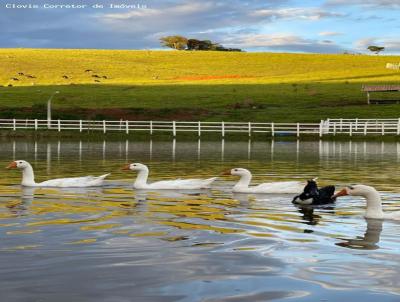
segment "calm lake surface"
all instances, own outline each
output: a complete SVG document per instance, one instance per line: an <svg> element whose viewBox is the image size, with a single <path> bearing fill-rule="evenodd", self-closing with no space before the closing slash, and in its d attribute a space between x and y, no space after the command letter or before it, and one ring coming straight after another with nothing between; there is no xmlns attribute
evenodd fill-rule
<svg viewBox="0 0 400 302"><path fill-rule="evenodd" d="M0 167L4 167L14 159L24 159L32 163L38 181L54 178L112 173L105 187L100 189L20 189L20 171L0 169L0 301L82 302L91 301L121 302L130 301L343 301L400 301L400 222L363 219L365 202L359 197L344 197L331 206L298 208L291 203L292 195L263 195L231 194L230 189L236 179L232 177L220 177L212 190L187 192L139 192L131 189L135 173L120 171L125 162L141 162L149 165L151 180L216 176L227 168L240 167L248 168L254 172L254 183L277 180L304 180L318 176L320 185L333 184L337 186L358 183L373 185L382 192L385 211L400 210L400 142L293 142L175 141L59 141L3 140L0 146Z"/></svg>

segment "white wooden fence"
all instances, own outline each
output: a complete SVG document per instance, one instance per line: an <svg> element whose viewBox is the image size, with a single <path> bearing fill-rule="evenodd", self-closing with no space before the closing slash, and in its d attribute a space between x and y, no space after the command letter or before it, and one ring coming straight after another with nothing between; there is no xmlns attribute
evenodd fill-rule
<svg viewBox="0 0 400 302"><path fill-rule="evenodd" d="M323 134L322 123L262 123L240 122L194 122L172 121L129 121L125 120L115 121L65 120L52 120L49 125L47 120L27 119L0 119L0 129L10 129L15 130L26 129L41 130L48 129L55 130L60 132L64 130L76 130L80 132L87 131L101 131L105 133L113 131L125 132L127 134L138 131L144 131L150 134L157 132L168 132L175 136L180 132L189 132L196 133L199 137L204 133L214 132L215 133L220 133L223 138L228 133L245 133L249 136L254 133L265 133L273 136L286 134L299 136L302 134Z"/></svg>
<svg viewBox="0 0 400 302"><path fill-rule="evenodd" d="M287 135L293 135L299 137L302 135L316 135L320 136L327 135L345 134L350 136L355 135L400 135L400 118L395 119L328 119L319 123L274 123L230 122L194 122L172 121L129 121L125 120L115 121L65 120L53 120L49 124L47 120L29 119L0 119L0 129L6 129L16 131L21 129L44 130L52 130L56 131L73 130L81 132L88 131L100 131L104 133L111 132L124 132L127 134L134 132L148 132L150 135L156 132L165 132L170 133L175 137L178 132L189 132L194 133L199 137L204 133L218 133L223 137L229 133L241 133L249 135L260 133L272 136Z"/></svg>
<svg viewBox="0 0 400 302"><path fill-rule="evenodd" d="M325 133L334 135L339 134L346 134L350 136L357 135L383 135L400 135L400 118L390 119L362 119L356 118L354 119L327 119L324 123L324 127Z"/></svg>

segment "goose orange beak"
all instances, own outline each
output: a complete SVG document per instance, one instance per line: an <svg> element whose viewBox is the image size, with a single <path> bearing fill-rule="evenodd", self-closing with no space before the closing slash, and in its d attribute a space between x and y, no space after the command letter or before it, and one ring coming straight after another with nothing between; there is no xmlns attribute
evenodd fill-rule
<svg viewBox="0 0 400 302"><path fill-rule="evenodd" d="M337 197L349 195L348 194L346 189L342 189L342 190L335 194L334 194L333 198L337 198Z"/></svg>
<svg viewBox="0 0 400 302"><path fill-rule="evenodd" d="M129 170L130 170L130 164L126 164L126 165L122 167L122 170L126 170L124 171Z"/></svg>
<svg viewBox="0 0 400 302"><path fill-rule="evenodd" d="M14 161L10 163L6 168L7 169L13 169L17 168L17 163Z"/></svg>
<svg viewBox="0 0 400 302"><path fill-rule="evenodd" d="M231 175L231 170L226 170L224 171L219 175Z"/></svg>

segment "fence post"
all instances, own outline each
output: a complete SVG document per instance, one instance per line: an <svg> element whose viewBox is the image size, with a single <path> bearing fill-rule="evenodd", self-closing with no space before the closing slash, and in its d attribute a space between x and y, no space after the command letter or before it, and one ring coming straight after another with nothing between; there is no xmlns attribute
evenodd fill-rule
<svg viewBox="0 0 400 302"><path fill-rule="evenodd" d="M333 125L333 134L335 137L336 133L336 122L334 122Z"/></svg>
<svg viewBox="0 0 400 302"><path fill-rule="evenodd" d="M385 134L385 125L383 121L382 123L382 127L381 125L382 132L381 133L383 137Z"/></svg>
<svg viewBox="0 0 400 302"><path fill-rule="evenodd" d="M173 121L173 137L176 137L176 123L177 122Z"/></svg>
<svg viewBox="0 0 400 302"><path fill-rule="evenodd" d="M350 121L349 125L350 129L349 127L349 136L352 136L352 129L353 131L352 127L353 129L352 124Z"/></svg>
<svg viewBox="0 0 400 302"><path fill-rule="evenodd" d="M355 121L355 131L358 131L358 118L356 118Z"/></svg>
<svg viewBox="0 0 400 302"><path fill-rule="evenodd" d="M271 125L271 136L274 137L275 135L274 122L272 122Z"/></svg>
<svg viewBox="0 0 400 302"><path fill-rule="evenodd" d="M252 129L251 122L249 122L248 125L248 136L251 137L251 133Z"/></svg>
<svg viewBox="0 0 400 302"><path fill-rule="evenodd" d="M150 121L150 135L154 134L153 133L153 121Z"/></svg>
<svg viewBox="0 0 400 302"><path fill-rule="evenodd" d="M79 131L82 132L82 120L80 120L79 123Z"/></svg>
<svg viewBox="0 0 400 302"><path fill-rule="evenodd" d="M34 126L35 132L38 128L38 122L36 118L34 121Z"/></svg>
<svg viewBox="0 0 400 302"><path fill-rule="evenodd" d="M201 123L199 120L198 125L198 135L200 138L201 134Z"/></svg>
<svg viewBox="0 0 400 302"><path fill-rule="evenodd" d="M221 123L221 132L223 138L225 135L225 124L223 120Z"/></svg>
<svg viewBox="0 0 400 302"><path fill-rule="evenodd" d="M341 117L340 122L340 132L344 131L343 130L343 120Z"/></svg>
<svg viewBox="0 0 400 302"><path fill-rule="evenodd" d="M103 133L106 133L106 122L107 121L103 120Z"/></svg>
<svg viewBox="0 0 400 302"><path fill-rule="evenodd" d="M15 132L16 128L16 119L13 119L13 129Z"/></svg>
<svg viewBox="0 0 400 302"><path fill-rule="evenodd" d="M400 118L398 119L397 130L397 135L400 135Z"/></svg>
<svg viewBox="0 0 400 302"><path fill-rule="evenodd" d="M368 128L367 129L368 125L368 122L365 122L364 127L364 136L368 135L367 134Z"/></svg>
<svg viewBox="0 0 400 302"><path fill-rule="evenodd" d="M298 122L296 125L296 131L297 135L296 133L297 137L300 137L300 125Z"/></svg>
<svg viewBox="0 0 400 302"><path fill-rule="evenodd" d="M125 124L126 128L125 126L126 130L125 128L126 131L126 134L129 134L129 122L130 121L126 120Z"/></svg>
<svg viewBox="0 0 400 302"><path fill-rule="evenodd" d="M58 119L58 132L62 131L61 130L61 126L60 119Z"/></svg>
<svg viewBox="0 0 400 302"><path fill-rule="evenodd" d="M319 137L322 137L323 135L323 120L320 121L319 130Z"/></svg>

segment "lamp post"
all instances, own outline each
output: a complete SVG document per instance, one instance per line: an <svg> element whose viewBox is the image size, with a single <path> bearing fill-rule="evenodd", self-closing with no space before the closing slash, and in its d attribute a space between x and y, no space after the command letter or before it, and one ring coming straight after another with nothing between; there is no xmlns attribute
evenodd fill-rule
<svg viewBox="0 0 400 302"><path fill-rule="evenodd" d="M50 97L48 100L47 105L47 124L49 130L51 127L51 102L53 98L56 94L59 94L59 91L55 91Z"/></svg>

